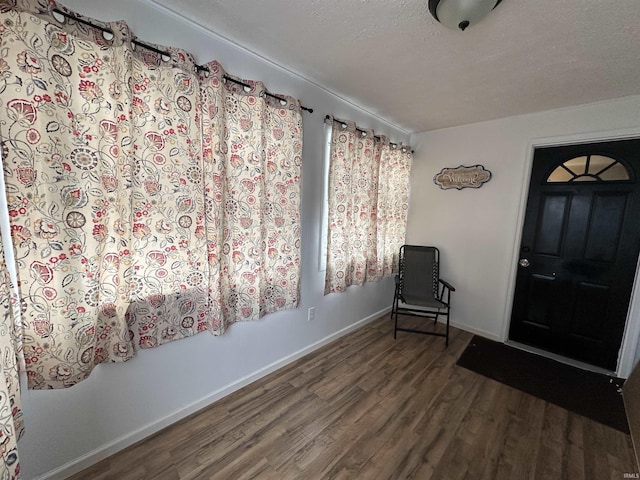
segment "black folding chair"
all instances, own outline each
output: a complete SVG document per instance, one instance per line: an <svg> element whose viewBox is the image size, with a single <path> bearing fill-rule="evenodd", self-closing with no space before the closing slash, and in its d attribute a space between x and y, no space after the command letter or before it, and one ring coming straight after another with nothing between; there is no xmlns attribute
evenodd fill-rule
<svg viewBox="0 0 640 480"><path fill-rule="evenodd" d="M396 284L391 316L394 320L394 340L398 331L425 334L445 337L445 345L448 346L449 336L450 297L455 288L445 281L439 278L439 251L436 247L428 246L404 245L400 248L399 257L399 272L395 278ZM400 314L413 316L424 317L434 319L434 331L419 330L414 328L402 328L398 326L398 318ZM440 316L446 317L446 329L444 334L435 330L435 326Z"/></svg>

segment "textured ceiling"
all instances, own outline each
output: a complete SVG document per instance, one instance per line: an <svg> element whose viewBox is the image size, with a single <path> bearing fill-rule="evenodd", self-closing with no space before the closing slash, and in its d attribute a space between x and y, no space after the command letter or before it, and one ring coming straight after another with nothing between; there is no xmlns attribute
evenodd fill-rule
<svg viewBox="0 0 640 480"><path fill-rule="evenodd" d="M151 0L210 30L332 91L409 132L416 132L621 97L640 93L640 0L503 0L489 16L464 32L450 30L439 24L429 14L426 0Z"/></svg>

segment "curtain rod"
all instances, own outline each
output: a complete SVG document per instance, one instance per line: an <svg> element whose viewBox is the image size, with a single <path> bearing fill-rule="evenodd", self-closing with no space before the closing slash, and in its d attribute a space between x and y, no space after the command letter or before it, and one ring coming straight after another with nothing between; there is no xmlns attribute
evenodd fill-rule
<svg viewBox="0 0 640 480"><path fill-rule="evenodd" d="M331 120L336 123L338 123L344 127L345 129L347 125L347 122L340 120L335 118L330 115L326 115L324 120ZM362 133L367 133L367 131L360 128L359 129L356 125L355 130ZM410 153L414 153L413 149L409 150L406 146L402 147L404 152L405 151L410 151ZM393 146L394 148L398 146L398 144L393 142L389 142L389 144ZM377 135L373 135L375 139L379 140L382 138L381 137Z"/></svg>
<svg viewBox="0 0 640 480"><path fill-rule="evenodd" d="M239 80L237 80L225 74L223 77L225 80L230 81L237 84L247 88L251 88L251 85L248 84ZM278 100L283 101L283 98L269 92L265 90L264 94ZM196 65L196 70L199 71L210 71L206 66ZM306 107L301 105L300 108L313 114L313 108Z"/></svg>
<svg viewBox="0 0 640 480"><path fill-rule="evenodd" d="M63 11L54 7L53 12L57 13L67 18L80 23L100 30L106 33L113 35L115 34L110 28L98 25ZM136 39L132 39L132 43L164 56L171 58L170 52L161 50ZM234 79L224 74L225 79L241 85L241 86L250 88L251 86L243 82ZM281 101L285 99L269 92L265 90L264 94ZM196 71L203 71L201 70L209 71L207 67L195 65ZM313 109L301 105L301 109L313 114Z"/></svg>
<svg viewBox="0 0 640 480"><path fill-rule="evenodd" d="M65 17L69 19L77 22L100 30L104 32L109 34L114 35L114 32L110 28L98 25L63 11L55 7L52 11ZM170 58L171 56L170 52L164 51L140 41L136 39L132 39L131 42L134 44L142 47L159 54Z"/></svg>
<svg viewBox="0 0 640 480"><path fill-rule="evenodd" d="M96 28L102 31L113 35L114 33L110 28L101 26L88 21L81 18L76 17L76 16L65 12L55 7L52 11L67 18L80 23L91 27Z"/></svg>

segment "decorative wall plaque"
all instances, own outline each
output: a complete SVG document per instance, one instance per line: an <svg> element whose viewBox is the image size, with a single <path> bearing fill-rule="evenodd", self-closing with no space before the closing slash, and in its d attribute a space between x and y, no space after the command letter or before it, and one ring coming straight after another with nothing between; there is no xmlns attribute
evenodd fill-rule
<svg viewBox="0 0 640 480"><path fill-rule="evenodd" d="M434 183L443 189L448 189L455 188L459 190L466 188L478 188L491 179L491 172L485 169L482 165L468 166L461 165L455 168L443 168L441 172L434 177Z"/></svg>

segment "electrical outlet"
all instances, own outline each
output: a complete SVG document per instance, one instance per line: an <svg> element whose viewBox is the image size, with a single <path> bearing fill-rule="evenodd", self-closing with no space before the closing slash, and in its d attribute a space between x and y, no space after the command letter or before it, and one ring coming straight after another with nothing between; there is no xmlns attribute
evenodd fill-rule
<svg viewBox="0 0 640 480"><path fill-rule="evenodd" d="M315 307L310 307L308 310L308 320L309 322L315 319Z"/></svg>

